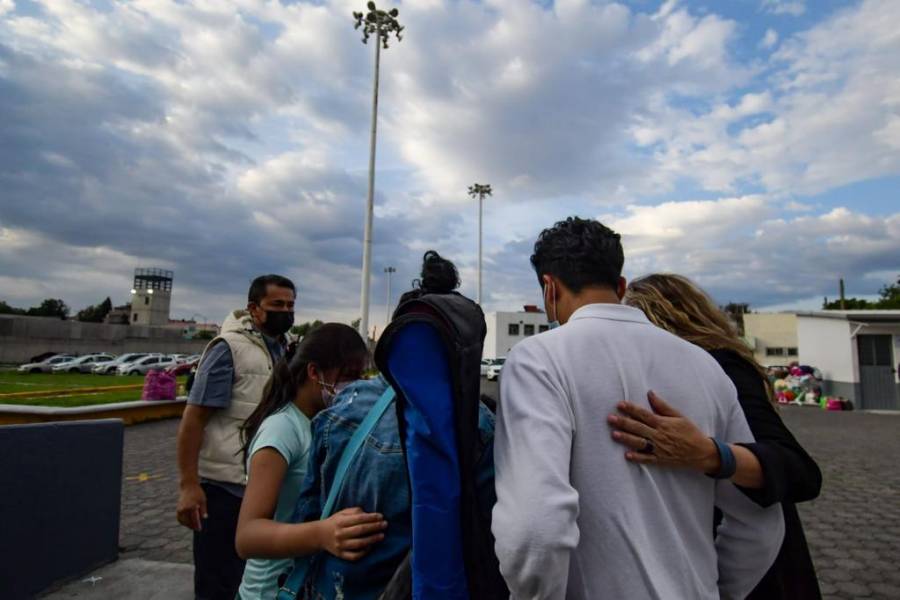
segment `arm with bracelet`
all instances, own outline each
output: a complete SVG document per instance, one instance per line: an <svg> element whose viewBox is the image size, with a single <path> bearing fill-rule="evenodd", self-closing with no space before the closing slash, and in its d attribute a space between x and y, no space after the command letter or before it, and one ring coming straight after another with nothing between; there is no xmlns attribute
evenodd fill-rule
<svg viewBox="0 0 900 600"><path fill-rule="evenodd" d="M626 458L633 462L695 469L717 479L729 479L739 486L750 489L759 489L765 485L763 468L756 455L741 444L728 444L706 435L692 422L651 391L648 396L653 412L632 403L623 402L618 405L621 415L611 415L609 421L614 430L612 435L615 440L627 447Z"/></svg>

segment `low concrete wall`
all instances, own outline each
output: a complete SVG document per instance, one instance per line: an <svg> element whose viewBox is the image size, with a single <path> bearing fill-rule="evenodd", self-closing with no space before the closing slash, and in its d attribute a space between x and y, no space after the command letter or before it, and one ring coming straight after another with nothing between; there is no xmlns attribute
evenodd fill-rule
<svg viewBox="0 0 900 600"><path fill-rule="evenodd" d="M45 352L84 354L104 351L119 354L129 352L151 352L192 354L201 353L208 343L208 340L185 339L179 329L157 327L88 323L44 317L30 317L14 315L0 315L0 363L19 364Z"/></svg>
<svg viewBox="0 0 900 600"><path fill-rule="evenodd" d="M172 401L145 401L145 400L78 407L52 407L21 405L8 405L0 404L0 425L27 424L70 421L117 419L128 425L149 421L180 417L187 399L183 397Z"/></svg>

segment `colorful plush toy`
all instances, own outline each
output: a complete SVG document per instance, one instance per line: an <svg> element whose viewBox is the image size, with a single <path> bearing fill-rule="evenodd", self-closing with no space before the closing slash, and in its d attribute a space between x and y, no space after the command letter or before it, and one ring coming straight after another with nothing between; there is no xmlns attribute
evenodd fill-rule
<svg viewBox="0 0 900 600"><path fill-rule="evenodd" d="M779 392L785 390L788 386L785 380L783 379L776 379L773 385L776 392Z"/></svg>

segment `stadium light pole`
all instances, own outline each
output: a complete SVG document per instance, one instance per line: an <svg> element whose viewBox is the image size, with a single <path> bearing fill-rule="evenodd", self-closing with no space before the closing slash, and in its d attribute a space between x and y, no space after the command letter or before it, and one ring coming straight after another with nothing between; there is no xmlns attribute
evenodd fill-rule
<svg viewBox="0 0 900 600"><path fill-rule="evenodd" d="M387 293L386 316L386 326L390 322L391 296L391 284L392 274L396 272L396 270L393 266L389 266L384 269L384 271L387 275Z"/></svg>
<svg viewBox="0 0 900 600"><path fill-rule="evenodd" d="M480 184L476 183L468 188L468 194L473 198L477 197L479 201L478 224L478 250L477 283L477 303L480 305L482 301L482 255L483 221L483 201L485 196L492 196L491 184Z"/></svg>
<svg viewBox="0 0 900 600"><path fill-rule="evenodd" d="M371 270L372 232L373 225L375 161L378 97L381 48L387 49L390 35L394 33L398 42L402 40L401 32L405 28L396 20L400 12L395 8L388 11L379 10L374 2L370 1L367 5L368 13L354 12L355 29L362 29L363 35L362 42L366 45L371 35L375 37L375 60L369 166L368 188L364 238L361 292L361 313L359 330L364 339L368 339L369 301Z"/></svg>

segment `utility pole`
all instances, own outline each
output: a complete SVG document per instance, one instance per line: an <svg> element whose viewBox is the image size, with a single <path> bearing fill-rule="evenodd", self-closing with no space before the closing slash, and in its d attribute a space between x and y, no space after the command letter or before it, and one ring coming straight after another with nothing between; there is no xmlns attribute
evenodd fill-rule
<svg viewBox="0 0 900 600"><path fill-rule="evenodd" d="M845 293L845 286L843 278L840 278L839 283L840 305L840 310L846 310Z"/></svg>
<svg viewBox="0 0 900 600"><path fill-rule="evenodd" d="M363 35L362 42L366 44L370 36L375 36L375 63L370 144L368 188L364 235L363 264L362 268L360 333L366 340L368 335L369 303L374 202L375 162L378 97L380 69L380 51L382 46L387 50L389 37L393 33L400 42L402 39L401 33L405 27L400 25L396 18L400 12L396 8L386 11L377 9L375 2L367 2L368 13L354 12L355 30L362 27Z"/></svg>
<svg viewBox="0 0 900 600"><path fill-rule="evenodd" d="M478 247L477 276L477 303L480 305L482 301L482 255L483 233L483 201L485 196L492 196L491 184L480 184L476 183L468 188L468 194L473 198L477 197L479 201L478 224Z"/></svg>
<svg viewBox="0 0 900 600"><path fill-rule="evenodd" d="M390 322L391 308L391 284L392 274L396 272L396 268L389 266L383 270L387 275L387 292L386 315L386 326Z"/></svg>

